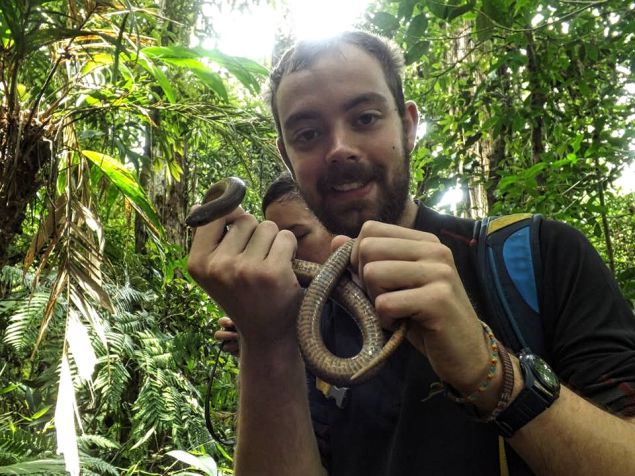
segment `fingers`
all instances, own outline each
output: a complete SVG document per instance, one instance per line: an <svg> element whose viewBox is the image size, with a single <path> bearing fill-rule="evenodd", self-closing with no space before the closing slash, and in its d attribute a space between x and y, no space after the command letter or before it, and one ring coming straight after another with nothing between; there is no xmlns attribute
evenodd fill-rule
<svg viewBox="0 0 635 476"><path fill-rule="evenodd" d="M239 334L235 332L220 330L214 333L215 340L221 344L224 351L226 351L235 356L237 356L239 351Z"/></svg>
<svg viewBox="0 0 635 476"><path fill-rule="evenodd" d="M265 221L257 225L254 231L244 249L244 255L254 260L263 260L268 256L271 251L272 246L278 234L278 226L273 222L269 221Z"/></svg>
<svg viewBox="0 0 635 476"><path fill-rule="evenodd" d="M218 324L223 328L214 333L214 338L223 346L223 350L236 357L239 355L239 335L231 318L224 316L219 319Z"/></svg>
<svg viewBox="0 0 635 476"><path fill-rule="evenodd" d="M228 331L234 331L235 333L236 329L233 320L229 317L228 316L224 316L220 318L219 317L218 324L224 329Z"/></svg>
<svg viewBox="0 0 635 476"><path fill-rule="evenodd" d="M426 249L421 247L425 243L438 244L439 240L435 235L421 231L373 221L368 221L363 226L351 253L351 265L362 275L362 267L367 260L387 259L414 260Z"/></svg>
<svg viewBox="0 0 635 476"><path fill-rule="evenodd" d="M383 293L403 289L417 288L436 281L444 281L450 278L453 271L451 267L442 263L433 264L428 262L391 260L381 260L377 261L371 261L365 264L363 270L364 282L366 286L366 290L373 299Z"/></svg>
<svg viewBox="0 0 635 476"><path fill-rule="evenodd" d="M338 235L332 238L330 250L332 254L335 251L345 243L351 239L351 238L345 235Z"/></svg>
<svg viewBox="0 0 635 476"><path fill-rule="evenodd" d="M266 261L272 265L275 263L286 263L290 264L294 257L297 247L297 241L293 233L288 230L282 230L276 234L267 256Z"/></svg>
<svg viewBox="0 0 635 476"><path fill-rule="evenodd" d="M188 270L193 277L204 275L206 270L205 267L209 257L218 247L225 234L227 225L235 223L242 217L250 217L242 208L237 208L236 210L222 218L214 221L208 224L197 228L194 234L188 260Z"/></svg>

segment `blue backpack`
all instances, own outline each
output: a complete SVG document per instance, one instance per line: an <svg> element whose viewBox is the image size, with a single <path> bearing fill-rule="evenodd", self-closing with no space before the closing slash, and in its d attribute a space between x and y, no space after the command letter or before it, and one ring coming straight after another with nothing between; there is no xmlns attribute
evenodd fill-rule
<svg viewBox="0 0 635 476"><path fill-rule="evenodd" d="M495 217L487 217L475 224L473 237L478 239L477 253L479 281L485 293L489 314L495 320L503 342L516 352L527 347L539 355L545 355L545 340L540 308L542 287L541 283L542 269L540 253L539 234L542 221L542 215L522 213Z"/></svg>

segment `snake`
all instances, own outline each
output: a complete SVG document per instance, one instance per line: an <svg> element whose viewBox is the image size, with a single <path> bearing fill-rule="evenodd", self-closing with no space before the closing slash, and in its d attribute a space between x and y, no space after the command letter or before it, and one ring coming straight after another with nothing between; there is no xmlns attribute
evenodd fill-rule
<svg viewBox="0 0 635 476"><path fill-rule="evenodd" d="M354 240L349 240L332 254L322 265L299 259L292 259L292 269L299 283L306 288L296 323L297 336L299 347L308 370L323 381L336 386L350 386L360 384L375 376L388 358L403 341L407 330L405 320L387 340L375 309L361 287L345 274L354 244ZM330 296L350 314L360 331L362 339L362 347L356 355L346 358L337 356L328 349L323 340L321 333L321 321L324 306ZM239 206L246 194L246 186L243 180L237 177L227 177L211 185L203 198L202 205L194 208L186 218L186 224L193 228L203 226L226 215Z"/></svg>

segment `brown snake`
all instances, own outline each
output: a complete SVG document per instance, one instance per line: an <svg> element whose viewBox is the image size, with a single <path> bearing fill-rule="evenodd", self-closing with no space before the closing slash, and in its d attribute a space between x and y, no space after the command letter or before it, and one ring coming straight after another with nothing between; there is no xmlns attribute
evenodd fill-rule
<svg viewBox="0 0 635 476"><path fill-rule="evenodd" d="M335 385L348 386L361 383L376 374L381 365L400 344L407 333L405 322L395 331L387 343L374 308L360 287L343 274L348 265L354 240L351 240L334 252L322 266L311 262L295 259L292 264L293 270L301 285L308 286L300 310L297 323L297 333L299 345L306 364L311 372L322 380ZM332 291L334 299L350 313L358 326L362 335L362 347L358 354L350 358L342 358L335 355L326 347L321 336L320 323L323 307ZM213 184L205 195L202 205L191 212L185 222L192 227L202 226L227 214L237 207L243 199L246 189L244 182L236 177L230 177Z"/></svg>

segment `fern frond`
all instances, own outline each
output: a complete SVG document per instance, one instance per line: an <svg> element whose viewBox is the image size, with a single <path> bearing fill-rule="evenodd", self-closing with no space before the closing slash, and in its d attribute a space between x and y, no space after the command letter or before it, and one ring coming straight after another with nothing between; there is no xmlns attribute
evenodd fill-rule
<svg viewBox="0 0 635 476"><path fill-rule="evenodd" d="M6 454L11 454L19 461L23 460L29 456L35 454L41 454L42 452L55 450L55 444L51 436L24 430L23 428L13 426L13 429L6 427L2 428L0 432L0 450Z"/></svg>
<svg viewBox="0 0 635 476"><path fill-rule="evenodd" d="M0 268L0 286L6 289L13 289L21 283L24 276L23 272L17 267L13 266L4 266Z"/></svg>
<svg viewBox="0 0 635 476"><path fill-rule="evenodd" d="M100 458L84 454L80 454L80 459L82 471L82 475L86 476L93 474L97 476L105 476L107 475L118 476L120 471L117 468Z"/></svg>
<svg viewBox="0 0 635 476"><path fill-rule="evenodd" d="M41 319L47 307L49 301L49 297L48 293L38 292L28 297L13 303L16 307L13 307L10 322L5 332L4 341L13 347L16 351L21 352L25 351L28 347L32 346L37 336L38 330L41 325ZM9 310L9 305L5 301L3 311Z"/></svg>
<svg viewBox="0 0 635 476"><path fill-rule="evenodd" d="M78 443L79 447L86 451L89 449L89 446L94 446L101 449L120 449L120 444L111 440L100 435L92 434L86 434L78 436Z"/></svg>
<svg viewBox="0 0 635 476"><path fill-rule="evenodd" d="M107 408L114 409L119 408L122 400L122 396L126 389L131 377L129 372L119 359L113 359L109 364L99 368L94 384L95 388L101 395Z"/></svg>
<svg viewBox="0 0 635 476"><path fill-rule="evenodd" d="M132 311L141 307L142 308L156 301L156 294L151 291L141 291L136 289L131 286L130 282L126 282L122 285L118 286L107 286L108 291L112 294L114 306L118 309L119 312Z"/></svg>

